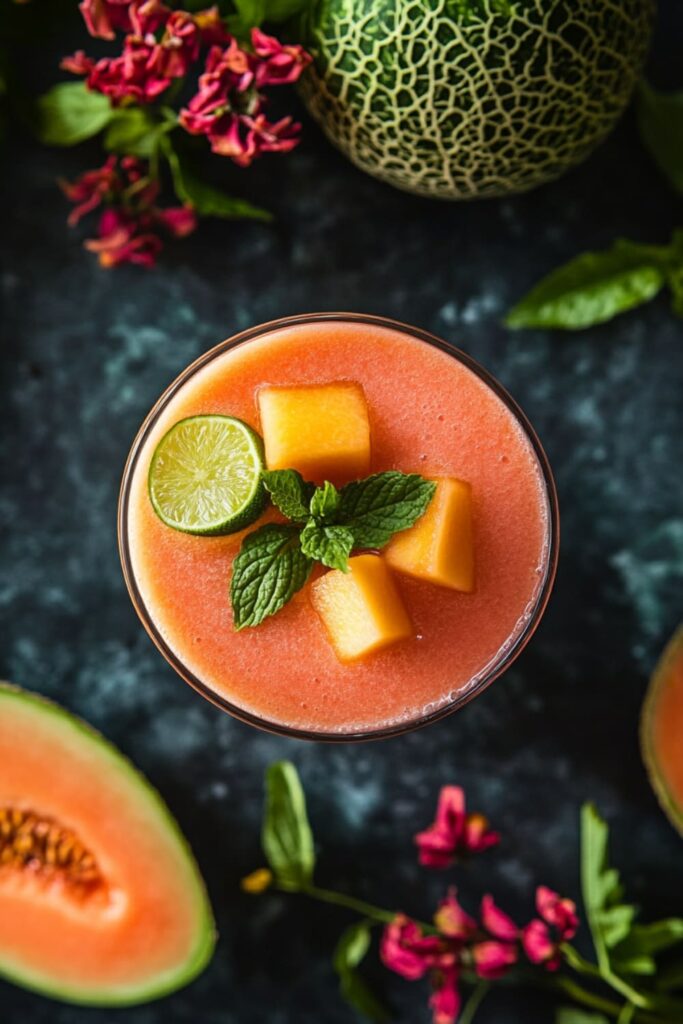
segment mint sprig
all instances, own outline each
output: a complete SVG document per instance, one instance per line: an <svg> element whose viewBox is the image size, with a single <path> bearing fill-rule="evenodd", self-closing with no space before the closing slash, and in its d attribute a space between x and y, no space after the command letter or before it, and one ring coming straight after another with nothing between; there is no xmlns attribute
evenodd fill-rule
<svg viewBox="0 0 683 1024"><path fill-rule="evenodd" d="M255 626L281 609L307 581L314 560L332 569L348 572L348 558L354 549L381 548L398 532L410 528L425 513L437 485L417 474L406 474L396 471L378 473L338 489L327 480L320 488L306 482L296 470L263 471L262 479L274 505L291 523L287 524L268 524L247 535L233 564L231 596L235 626L239 630L247 626Z"/></svg>

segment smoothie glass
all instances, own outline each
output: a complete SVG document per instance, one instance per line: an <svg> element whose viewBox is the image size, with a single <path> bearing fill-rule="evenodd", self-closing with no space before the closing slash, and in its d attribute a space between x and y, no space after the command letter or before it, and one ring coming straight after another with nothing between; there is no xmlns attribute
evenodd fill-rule
<svg viewBox="0 0 683 1024"><path fill-rule="evenodd" d="M167 388L146 418L132 446L123 474L118 511L118 538L124 576L134 606L151 639L178 674L208 700L247 724L269 731L301 739L343 741L384 738L400 734L434 722L455 711L484 690L512 664L534 633L549 599L557 567L559 532L557 494L548 461L534 430L519 407L500 384L472 358L425 331L385 318L347 313L322 313L289 317L243 331L200 356ZM139 495L150 452L150 439L159 433L160 423L169 412L169 404L181 399L188 384L192 387L202 373L207 374L225 354L271 336L275 339L298 330L337 331L344 328L349 331L392 332L398 348L406 340L441 351L475 378L493 404L504 407L507 417L522 436L537 469L540 511L545 527L543 550L536 570L537 578L521 617L495 653L473 671L465 683L446 693L441 700L394 721L343 725L302 725L246 707L213 684L176 652L174 640L159 624L160 613L138 577L134 547L135 487ZM276 679L278 667L275 659L270 661L269 673ZM432 601L447 600L435 586ZM346 375L342 359L337 377ZM224 595L227 601L227 569Z"/></svg>

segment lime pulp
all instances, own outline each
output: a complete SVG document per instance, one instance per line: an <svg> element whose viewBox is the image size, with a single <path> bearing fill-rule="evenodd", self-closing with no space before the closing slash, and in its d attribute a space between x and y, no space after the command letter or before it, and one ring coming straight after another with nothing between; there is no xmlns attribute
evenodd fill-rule
<svg viewBox="0 0 683 1024"><path fill-rule="evenodd" d="M215 414L188 417L174 424L158 443L151 460L148 479L149 495L156 514L168 526L183 532L199 535L214 535L234 533L249 525L259 516L264 506L265 494L261 479L264 462L262 439L248 425L236 418Z"/></svg>

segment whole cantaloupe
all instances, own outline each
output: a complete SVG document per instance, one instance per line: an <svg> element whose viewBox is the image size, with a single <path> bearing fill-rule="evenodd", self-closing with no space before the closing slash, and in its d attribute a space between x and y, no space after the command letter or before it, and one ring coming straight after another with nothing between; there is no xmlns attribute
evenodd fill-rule
<svg viewBox="0 0 683 1024"><path fill-rule="evenodd" d="M553 179L586 157L611 129L629 101L648 49L655 0L316 0L302 19L302 40L315 58L300 84L308 109L334 144L361 169L401 189L424 195L455 199L503 195L527 190Z"/></svg>

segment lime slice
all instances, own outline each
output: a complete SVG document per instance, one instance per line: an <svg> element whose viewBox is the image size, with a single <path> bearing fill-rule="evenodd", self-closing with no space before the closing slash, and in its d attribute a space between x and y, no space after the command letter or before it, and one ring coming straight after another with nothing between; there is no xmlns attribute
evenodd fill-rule
<svg viewBox="0 0 683 1024"><path fill-rule="evenodd" d="M262 440L248 425L236 418L219 415L198 415L181 420L171 427L158 444L151 460L148 481L149 495L156 514L167 525L177 530L198 535L213 535L234 533L249 525L259 516L263 508L265 495L260 475L264 466Z"/></svg>

